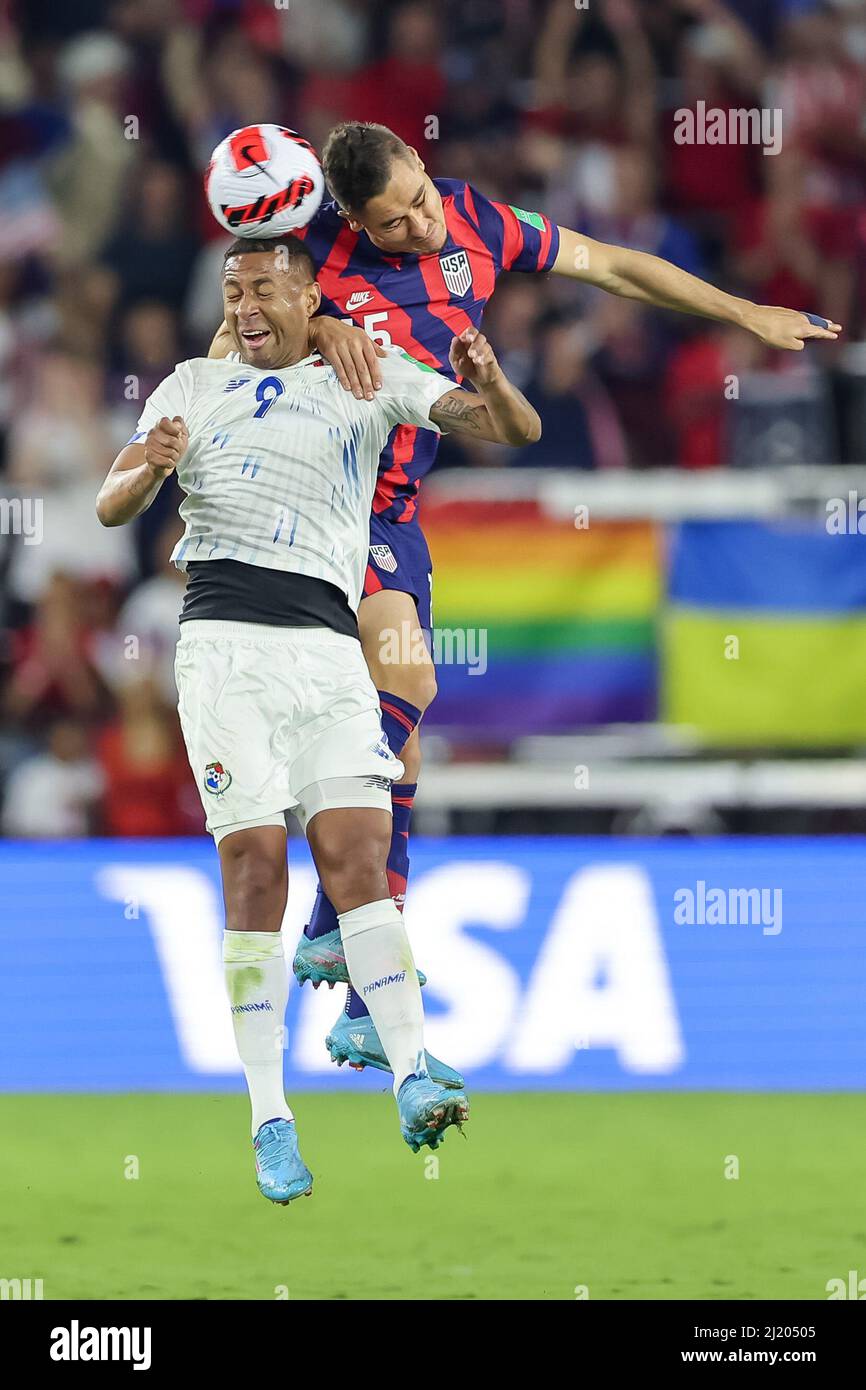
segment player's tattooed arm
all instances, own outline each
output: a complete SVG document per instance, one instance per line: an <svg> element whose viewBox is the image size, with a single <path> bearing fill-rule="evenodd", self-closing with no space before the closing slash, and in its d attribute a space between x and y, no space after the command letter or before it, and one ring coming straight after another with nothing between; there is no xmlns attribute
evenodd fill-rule
<svg viewBox="0 0 866 1390"><path fill-rule="evenodd" d="M559 252L552 268L554 273L583 280L618 296L647 304L735 325L752 333L771 348L801 351L809 339L836 339L843 329L834 321L787 308L754 304L748 300L734 296L664 260L648 253L597 241L560 226Z"/></svg>
<svg viewBox="0 0 866 1390"><path fill-rule="evenodd" d="M487 414L485 405L480 397L474 398L467 392L458 388L443 395L430 410L430 420L447 433L473 433L481 437L483 417Z"/></svg>
<svg viewBox="0 0 866 1390"><path fill-rule="evenodd" d="M486 338L476 329L470 327L453 340L449 356L455 372L475 386L475 393L456 388L440 397L430 410L430 420L445 432L473 434L478 439L519 447L537 441L541 435L541 421L536 411L517 388L505 376Z"/></svg>
<svg viewBox="0 0 866 1390"><path fill-rule="evenodd" d="M122 525L136 518L150 506L165 480L174 470L188 447L189 439L186 425L181 417L177 416L170 420L165 416L148 433L145 442L126 445L117 457L98 494L96 505L98 519L106 527Z"/></svg>

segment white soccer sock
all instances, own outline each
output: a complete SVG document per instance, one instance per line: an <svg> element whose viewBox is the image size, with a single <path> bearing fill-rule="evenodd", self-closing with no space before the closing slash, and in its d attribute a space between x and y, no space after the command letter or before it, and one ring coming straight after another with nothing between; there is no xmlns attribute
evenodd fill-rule
<svg viewBox="0 0 866 1390"><path fill-rule="evenodd" d="M401 914L391 898L366 904L337 916L352 986L365 1001L394 1075L394 1093L407 1076L427 1069L423 1035L423 1005L411 948Z"/></svg>
<svg viewBox="0 0 866 1390"><path fill-rule="evenodd" d="M288 977L281 932L243 932L226 930L224 934L223 959L236 1043L248 1086L252 1110L251 1128L254 1137L263 1123L274 1118L294 1119L286 1100L283 1085L283 1039L285 1012L288 1000Z"/></svg>

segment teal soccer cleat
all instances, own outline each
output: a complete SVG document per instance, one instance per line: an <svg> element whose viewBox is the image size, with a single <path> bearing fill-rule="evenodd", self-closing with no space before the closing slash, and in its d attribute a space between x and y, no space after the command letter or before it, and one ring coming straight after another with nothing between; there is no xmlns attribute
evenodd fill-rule
<svg viewBox="0 0 866 1390"><path fill-rule="evenodd" d="M300 1156L297 1135L294 1122L280 1118L265 1122L259 1129L253 1142L256 1156L256 1172L259 1191L271 1202L285 1206L298 1197L311 1195L313 1178Z"/></svg>
<svg viewBox="0 0 866 1390"><path fill-rule="evenodd" d="M391 1070L374 1023L369 1015L352 1019L343 1012L325 1040L332 1059L339 1067L348 1062L353 1069L362 1069L367 1065L387 1072ZM451 1090L462 1090L466 1083L460 1073L426 1052L429 1075L432 1081Z"/></svg>
<svg viewBox="0 0 866 1390"><path fill-rule="evenodd" d="M299 941L293 961L293 971L300 985L310 980L316 989L323 982L327 982L330 987L338 983L350 984L342 942L338 928L315 938L309 938L304 934ZM418 975L420 986L426 985L426 977L419 970Z"/></svg>
<svg viewBox="0 0 866 1390"><path fill-rule="evenodd" d="M423 1072L406 1078L398 1089L397 1098L401 1132L406 1143L417 1153L426 1144L433 1150L444 1141L444 1130L454 1124L460 1129L469 1116L469 1102L464 1090L450 1090L433 1082L428 1074Z"/></svg>

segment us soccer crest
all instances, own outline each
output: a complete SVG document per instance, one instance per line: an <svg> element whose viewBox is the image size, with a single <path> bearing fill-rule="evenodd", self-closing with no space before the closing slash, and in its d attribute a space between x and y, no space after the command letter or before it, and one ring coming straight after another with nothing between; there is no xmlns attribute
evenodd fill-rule
<svg viewBox="0 0 866 1390"><path fill-rule="evenodd" d="M375 565L379 568L391 573L395 572L397 568L397 561L389 545L385 544L370 545L370 555Z"/></svg>
<svg viewBox="0 0 866 1390"><path fill-rule="evenodd" d="M472 285L472 273L468 255L465 249L460 249L440 257L439 262L445 284L452 295L459 297L464 297Z"/></svg>
<svg viewBox="0 0 866 1390"><path fill-rule="evenodd" d="M230 772L219 762L211 762L206 766L204 774L204 785L206 790L212 794L219 795L226 791L233 781Z"/></svg>

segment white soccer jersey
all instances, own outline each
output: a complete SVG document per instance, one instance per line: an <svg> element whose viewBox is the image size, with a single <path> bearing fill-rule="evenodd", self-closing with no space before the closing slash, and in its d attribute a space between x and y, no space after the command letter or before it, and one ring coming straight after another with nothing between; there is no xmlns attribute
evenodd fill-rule
<svg viewBox="0 0 866 1390"><path fill-rule="evenodd" d="M455 384L395 350L379 362L383 385L373 401L358 400L341 386L335 372L317 353L290 367L263 370L235 360L193 359L179 364L148 398L131 442L140 442L162 417L182 416L189 430L189 447L176 472L185 497L180 510L186 529L171 558L181 570L191 561L226 559L314 576L339 586L355 612L361 599L369 543L369 525L379 457L393 426L406 423L439 432L429 419L430 407Z"/></svg>

